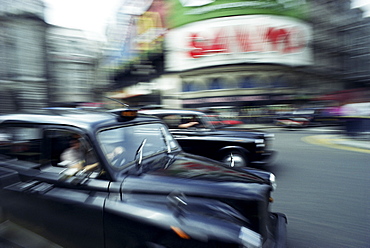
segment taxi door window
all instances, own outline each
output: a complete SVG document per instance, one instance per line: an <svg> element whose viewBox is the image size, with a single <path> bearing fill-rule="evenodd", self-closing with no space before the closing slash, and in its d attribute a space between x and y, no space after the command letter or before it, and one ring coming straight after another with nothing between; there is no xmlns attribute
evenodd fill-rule
<svg viewBox="0 0 370 248"><path fill-rule="evenodd" d="M165 122L169 129L178 129L180 124L181 124L181 117L180 115L176 115L173 114L169 115L162 117L162 120Z"/></svg>
<svg viewBox="0 0 370 248"><path fill-rule="evenodd" d="M67 165L63 163L62 159L62 154L73 146L73 143L78 140L80 144L78 149L82 153L85 164L90 164L96 162L96 155L89 141L81 135L73 131L60 129L51 129L45 131L45 143L48 150L49 148L49 158L52 165L55 166L66 167Z"/></svg>
<svg viewBox="0 0 370 248"><path fill-rule="evenodd" d="M21 161L26 161L36 163L42 163L42 153L41 149L42 139L42 130L36 127L12 126L6 127L0 127L0 154L11 158L15 158Z"/></svg>

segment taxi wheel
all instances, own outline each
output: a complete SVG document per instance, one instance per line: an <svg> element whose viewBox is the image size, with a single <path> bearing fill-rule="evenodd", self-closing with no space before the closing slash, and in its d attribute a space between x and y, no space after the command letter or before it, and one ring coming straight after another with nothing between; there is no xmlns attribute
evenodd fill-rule
<svg viewBox="0 0 370 248"><path fill-rule="evenodd" d="M234 167L246 167L248 164L248 159L245 155L238 151L228 151L223 157L221 161L230 167L232 159L233 157L234 163Z"/></svg>

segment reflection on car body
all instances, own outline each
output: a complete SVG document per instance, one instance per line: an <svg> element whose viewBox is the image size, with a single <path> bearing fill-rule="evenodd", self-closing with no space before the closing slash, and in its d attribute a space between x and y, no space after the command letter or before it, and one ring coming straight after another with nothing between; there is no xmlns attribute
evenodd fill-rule
<svg viewBox="0 0 370 248"><path fill-rule="evenodd" d="M179 143L184 151L224 162L225 164L240 167L265 164L271 160L275 152L270 147L274 135L268 133L235 126L225 125L218 122L214 125L214 119L210 119L207 114L198 111L179 109L157 109L153 110L143 110L142 113L159 117L167 124L171 132ZM187 123L192 123L186 129L183 125Z"/></svg>
<svg viewBox="0 0 370 248"><path fill-rule="evenodd" d="M136 115L136 111L122 110L107 112L81 110L55 109L40 113L5 115L0 117L0 129L1 137L7 137L0 145L0 206L3 218L19 225L63 247L274 247L285 247L286 218L283 214L270 212L271 193L275 188L274 174L251 168L229 168L218 162L204 157L184 153L165 125L157 118L144 115ZM86 161L82 161L83 165L87 164L88 154L96 156L99 166L90 171L84 170L84 166L78 171L71 172L60 162L60 155L69 145L69 138L78 134L85 144L84 152Z"/></svg>

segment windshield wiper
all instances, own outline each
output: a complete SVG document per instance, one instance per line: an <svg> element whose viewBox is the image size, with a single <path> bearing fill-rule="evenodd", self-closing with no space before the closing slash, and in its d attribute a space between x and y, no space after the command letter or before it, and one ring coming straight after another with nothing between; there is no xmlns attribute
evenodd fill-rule
<svg viewBox="0 0 370 248"><path fill-rule="evenodd" d="M163 138L165 143L167 147L167 152L170 153L171 153L172 150L171 149L170 145L168 141L165 133L165 129L162 127L160 127L160 129L162 137Z"/></svg>
<svg viewBox="0 0 370 248"><path fill-rule="evenodd" d="M148 139L143 139L143 140L137 150L135 154L136 167L139 168L142 162L143 154L143 149L147 140ZM136 159L137 155L139 155L139 159L138 160Z"/></svg>
<svg viewBox="0 0 370 248"><path fill-rule="evenodd" d="M171 154L172 152L172 151L169 140L167 139L165 130L162 126L160 129L161 130L162 138L163 138L165 143L167 147L167 154ZM164 167L164 169L167 169L168 167L173 161L176 156L175 155L171 157L169 158L171 159L169 159Z"/></svg>
<svg viewBox="0 0 370 248"><path fill-rule="evenodd" d="M230 167L234 167L235 166L235 162L232 152L230 155L231 160L230 165Z"/></svg>

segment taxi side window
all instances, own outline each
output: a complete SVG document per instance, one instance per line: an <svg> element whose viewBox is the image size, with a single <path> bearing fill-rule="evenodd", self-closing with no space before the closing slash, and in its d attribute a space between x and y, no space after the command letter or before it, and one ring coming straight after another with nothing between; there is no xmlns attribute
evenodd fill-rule
<svg viewBox="0 0 370 248"><path fill-rule="evenodd" d="M99 171L100 167L96 153L88 139L82 135L76 132L70 130L58 129L49 129L45 131L45 154L49 154L48 156L49 164L55 167L72 168L76 168L80 170L85 169L92 172L95 171Z"/></svg>
<svg viewBox="0 0 370 248"><path fill-rule="evenodd" d="M11 158L15 158L21 161L26 161L36 163L41 163L42 157L41 147L42 141L42 129L35 127L13 126L9 126L5 127L0 127L0 154Z"/></svg>
<svg viewBox="0 0 370 248"><path fill-rule="evenodd" d="M71 136L70 132L69 132L62 130L50 129L52 130L45 130L45 147L46 151L45 152L48 156L49 162L50 160L51 165L56 166L61 162L61 158L60 157L64 150L68 148L69 147L70 139L69 137Z"/></svg>
<svg viewBox="0 0 370 248"><path fill-rule="evenodd" d="M162 119L167 125L169 129L175 129L179 128L179 126L181 123L181 116L172 114L170 115L164 116Z"/></svg>
<svg viewBox="0 0 370 248"><path fill-rule="evenodd" d="M62 161L61 155L67 150L70 148L74 137L78 135L77 133L68 130L58 129L48 129L50 130L45 130L45 148L49 150L45 153L50 155L49 156L49 157L51 165L56 166L61 166L60 164Z"/></svg>

